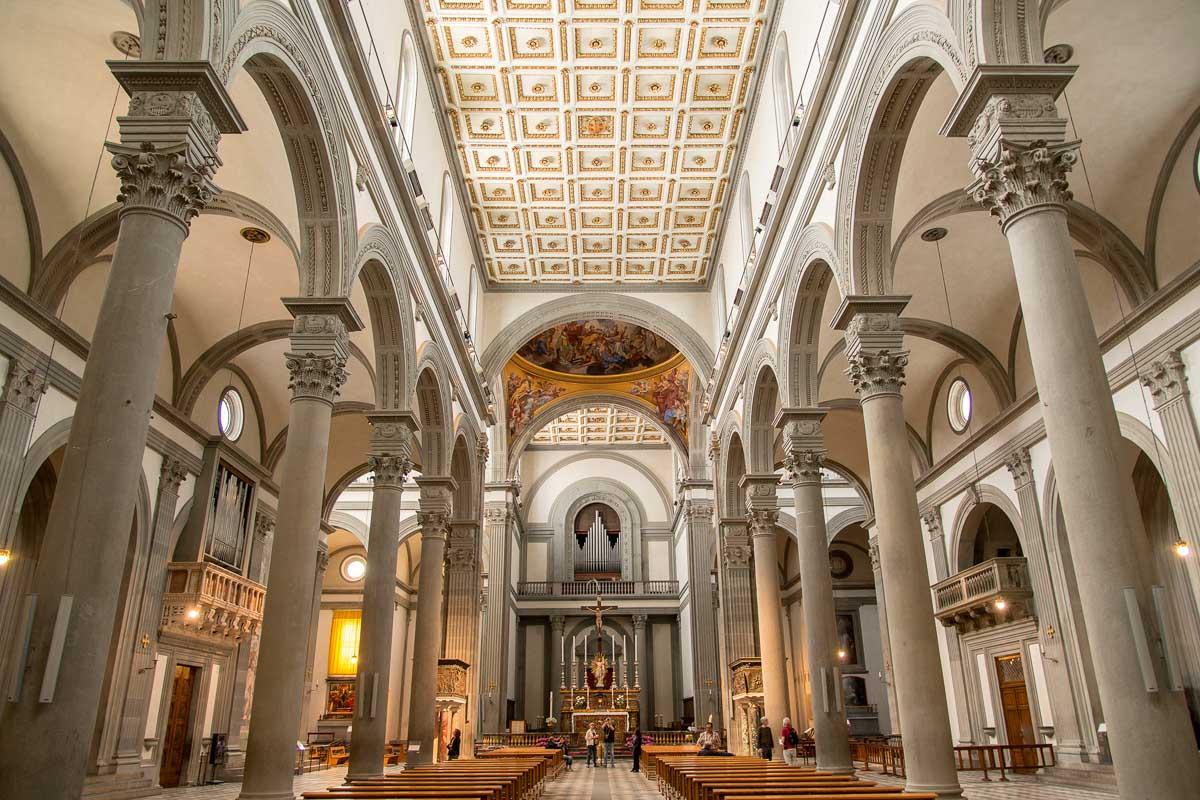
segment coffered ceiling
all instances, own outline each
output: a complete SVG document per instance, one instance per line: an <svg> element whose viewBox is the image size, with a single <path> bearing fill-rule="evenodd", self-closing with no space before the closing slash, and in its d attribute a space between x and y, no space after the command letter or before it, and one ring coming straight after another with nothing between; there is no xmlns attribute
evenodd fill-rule
<svg viewBox="0 0 1200 800"><path fill-rule="evenodd" d="M616 445L641 444L667 445L665 435L641 415L610 406L606 407L592 407L567 413L555 419L535 434L532 441L534 445Z"/></svg>
<svg viewBox="0 0 1200 800"><path fill-rule="evenodd" d="M746 109L771 0L423 0L427 37L489 277L497 284L692 284L705 280L730 192L731 174L746 125Z"/></svg>

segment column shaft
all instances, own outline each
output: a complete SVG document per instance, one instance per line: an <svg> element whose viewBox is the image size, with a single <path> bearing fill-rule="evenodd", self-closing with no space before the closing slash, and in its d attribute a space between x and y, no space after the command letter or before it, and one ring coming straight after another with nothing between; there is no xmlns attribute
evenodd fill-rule
<svg viewBox="0 0 1200 800"><path fill-rule="evenodd" d="M722 521L722 569L724 577L722 593L726 636L727 657L730 663L756 656L754 631L753 584L750 565L752 550L744 521Z"/></svg>
<svg viewBox="0 0 1200 800"><path fill-rule="evenodd" d="M435 747L437 736L437 711L436 707L438 660L442 647L444 565L454 480L442 477L417 478L421 493L419 517L421 528L421 570L418 588L417 614L413 646L414 656L408 742L420 745L420 750L409 755L408 762L415 765L432 763L436 758Z"/></svg>
<svg viewBox="0 0 1200 800"><path fill-rule="evenodd" d="M765 474L749 474L743 477L741 485L746 494L749 527L754 555L755 596L758 620L760 661L763 679L765 714L777 740L784 716L789 716L788 707L786 666L782 634L782 611L776 538L776 523L778 515L777 486L779 477L773 473ZM773 758L782 761L782 748L774 741Z"/></svg>
<svg viewBox="0 0 1200 800"><path fill-rule="evenodd" d="M818 769L839 773L853 772L838 658L834 594L829 565L829 549L822 489L822 467L825 451L821 425L825 412L820 409L783 409L777 419L776 425L783 423L788 465L792 477L806 644L809 683L812 688L812 724L814 728Z"/></svg>
<svg viewBox="0 0 1200 800"><path fill-rule="evenodd" d="M704 681L709 680L719 683L722 672L720 665L718 615L712 591L711 577L716 557L716 539L713 524L713 502L708 498L690 497L684 500L688 543L688 596L691 609L691 634L694 657L694 692L696 723L702 726L713 714L715 729L721 729L722 706L718 695L710 696Z"/></svg>
<svg viewBox="0 0 1200 800"><path fill-rule="evenodd" d="M496 485L495 492L500 498L488 501L485 511L485 533L488 543L486 605L483 615L483 637L488 646L480 649L479 658L480 665L478 687L481 697L480 722L482 733L499 733L504 725L504 713L507 688L506 668L510 634L509 629L509 560L511 552L508 525L513 516L508 496L512 491L512 486L506 483Z"/></svg>
<svg viewBox="0 0 1200 800"><path fill-rule="evenodd" d="M901 729L899 709L896 693L885 593L879 556L878 535L869 535L869 545L874 581L884 668L882 679L885 686L888 714L888 726L885 734L898 734Z"/></svg>
<svg viewBox="0 0 1200 800"><path fill-rule="evenodd" d="M368 460L375 476L371 507L371 520L368 541L368 564L363 587L363 606L357 668L357 689L354 725L350 743L350 760L347 778L382 777L386 742L396 586L396 569L403 483L412 466L405 446L400 453L371 455ZM372 416L372 423L377 430L381 424Z"/></svg>
<svg viewBox="0 0 1200 800"><path fill-rule="evenodd" d="M445 582L446 600L445 644L444 657L461 661L469 664L466 683L468 699L458 722L462 732L461 750L465 758L473 754L476 713L474 687L478 673L477 654L477 641L479 626L478 612L480 591L479 552L479 525L473 522L453 522L447 545Z"/></svg>

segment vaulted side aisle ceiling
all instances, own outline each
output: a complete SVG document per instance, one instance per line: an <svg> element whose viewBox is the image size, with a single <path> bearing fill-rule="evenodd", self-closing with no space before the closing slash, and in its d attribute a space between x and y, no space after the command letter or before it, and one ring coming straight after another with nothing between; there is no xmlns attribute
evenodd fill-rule
<svg viewBox="0 0 1200 800"><path fill-rule="evenodd" d="M424 0L426 33L476 227L491 280L499 284L693 284L706 280L742 139L771 0Z"/></svg>

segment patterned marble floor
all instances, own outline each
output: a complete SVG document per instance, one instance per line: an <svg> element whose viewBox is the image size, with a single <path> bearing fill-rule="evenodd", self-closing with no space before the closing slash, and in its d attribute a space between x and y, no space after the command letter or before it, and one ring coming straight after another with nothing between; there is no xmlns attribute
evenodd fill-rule
<svg viewBox="0 0 1200 800"><path fill-rule="evenodd" d="M629 761L618 761L616 767L607 769L585 768L577 759L575 768L549 784L542 800L659 800L660 796L652 783L641 774L631 773ZM981 776L971 773L959 773L968 800L1113 800L1115 794L1080 788L1040 783L1027 776L1015 776L1008 782L981 782ZM241 787L237 782L217 786L193 787L165 790L162 795L169 800L236 800ZM294 786L295 792L317 790L338 785L344 776L346 768L342 767L296 777ZM865 779L888 784L902 784L901 780L875 773L859 773Z"/></svg>

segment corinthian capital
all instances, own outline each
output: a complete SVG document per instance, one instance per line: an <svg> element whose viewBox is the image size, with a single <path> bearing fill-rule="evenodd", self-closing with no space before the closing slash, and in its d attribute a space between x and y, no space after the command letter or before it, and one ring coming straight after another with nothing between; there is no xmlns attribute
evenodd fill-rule
<svg viewBox="0 0 1200 800"><path fill-rule="evenodd" d="M374 474L374 486L396 489L402 488L408 475L413 470L413 464L406 456L370 455L368 459L368 465Z"/></svg>
<svg viewBox="0 0 1200 800"><path fill-rule="evenodd" d="M1078 142L1051 144L1044 140L1036 140L1026 145L1002 141L994 160L979 159L976 163L979 180L969 188L971 195L1004 225L1017 213L1034 207L1048 205L1066 205L1073 197L1066 176L1077 160Z"/></svg>
<svg viewBox="0 0 1200 800"><path fill-rule="evenodd" d="M289 385L293 398L316 399L332 403L340 393L340 389L347 379L346 357L338 355L318 355L311 353L287 353L286 358L286 365L289 371Z"/></svg>
<svg viewBox="0 0 1200 800"><path fill-rule="evenodd" d="M1005 460L1005 465L1013 478L1015 486L1019 488L1032 482L1031 454L1027 448L1022 447L1013 451Z"/></svg>
<svg viewBox="0 0 1200 800"><path fill-rule="evenodd" d="M825 451L822 424L826 411L819 408L782 408L775 420L775 427L783 427L784 464L794 484L820 483Z"/></svg>
<svg viewBox="0 0 1200 800"><path fill-rule="evenodd" d="M893 352L884 351L877 353L860 352L847 356L848 366L846 373L860 400L887 394L899 395L906 382L905 373L908 362L908 355L907 351Z"/></svg>
<svg viewBox="0 0 1200 800"><path fill-rule="evenodd" d="M418 511L417 516L421 531L422 539L447 541L450 528L450 518L448 513L437 511Z"/></svg>
<svg viewBox="0 0 1200 800"><path fill-rule="evenodd" d="M455 524L451 528L448 538L448 543L445 556L445 561L448 568L454 570L474 571L477 562L476 555L477 546L473 526L462 526Z"/></svg>
<svg viewBox="0 0 1200 800"><path fill-rule="evenodd" d="M110 61L109 68L130 97L128 113L118 118L120 141L106 143L121 185L118 198L125 210L140 209L164 213L186 229L189 221L211 202L217 190L211 179L221 162L216 153L221 133L238 133L246 128L220 80L207 62Z"/></svg>
<svg viewBox="0 0 1200 800"><path fill-rule="evenodd" d="M1140 377L1143 384L1151 393L1156 410L1170 402L1188 394L1188 384L1185 366L1178 351L1169 351L1161 358L1154 361L1145 369Z"/></svg>
<svg viewBox="0 0 1200 800"><path fill-rule="evenodd" d="M751 548L743 542L731 541L726 540L723 544L723 560L728 568L748 568L751 560Z"/></svg>
<svg viewBox="0 0 1200 800"><path fill-rule="evenodd" d="M770 509L753 509L747 512L747 523L751 537L764 536L775 538L775 528L778 518L778 511Z"/></svg>
<svg viewBox="0 0 1200 800"><path fill-rule="evenodd" d="M931 540L944 536L940 514L936 508L923 512L921 516L922 521Z"/></svg>
<svg viewBox="0 0 1200 800"><path fill-rule="evenodd" d="M188 475L187 468L180 459L168 455L163 458L160 470L159 492L166 491L174 494L178 492L179 488Z"/></svg>
<svg viewBox="0 0 1200 800"><path fill-rule="evenodd" d="M41 397L47 391L48 385L46 373L18 358L14 358L9 364L7 379L0 401L28 414L33 414Z"/></svg>
<svg viewBox="0 0 1200 800"><path fill-rule="evenodd" d="M847 368L846 372L861 401L883 394L899 394L905 383L905 371L908 361L908 353L902 349L903 337L899 315L910 299L906 296L874 296L852 295L845 298L834 317L833 326L845 332Z"/></svg>
<svg viewBox="0 0 1200 800"><path fill-rule="evenodd" d="M684 512L690 521L711 521L714 508L712 501L705 499L689 499L685 501Z"/></svg>

